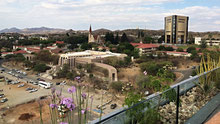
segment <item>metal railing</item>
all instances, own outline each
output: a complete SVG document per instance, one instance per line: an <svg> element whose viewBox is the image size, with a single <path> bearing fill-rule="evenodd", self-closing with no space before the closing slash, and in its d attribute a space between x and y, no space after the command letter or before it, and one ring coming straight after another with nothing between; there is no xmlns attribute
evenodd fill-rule
<svg viewBox="0 0 220 124"><path fill-rule="evenodd" d="M155 93L147 97L146 98L146 99L136 104L131 107L127 108L121 108L104 116L101 117L101 120L99 119L94 120L89 123L92 124L123 124L128 122L131 118L135 118L135 116L132 116L128 115L128 112L136 109L142 105L145 105L144 110L143 108L140 113L147 110L149 106L152 108L154 107L163 105L170 102L170 99L165 96L170 92L174 92L176 93L175 96L176 109L175 116L176 116L174 120L175 120L175 123L178 123L179 117L179 105L178 107L180 100L180 96L186 93L191 89L199 82L199 78L203 76L205 76L209 73L211 73L220 69L220 67L219 67L212 70L199 75L197 75L195 76L180 82L172 86L168 89L160 93ZM148 105L147 107L146 105L147 103ZM174 123L173 121L172 123ZM182 121L183 123L183 120Z"/></svg>

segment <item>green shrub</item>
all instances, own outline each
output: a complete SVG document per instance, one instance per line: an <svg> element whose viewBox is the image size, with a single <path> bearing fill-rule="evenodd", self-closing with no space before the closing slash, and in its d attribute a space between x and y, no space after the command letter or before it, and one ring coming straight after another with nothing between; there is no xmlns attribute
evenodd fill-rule
<svg viewBox="0 0 220 124"><path fill-rule="evenodd" d="M140 75L141 76L137 76L136 80L136 84L137 84L139 90L141 90L141 91L146 89L146 88L150 86L150 78L149 80L148 76Z"/></svg>
<svg viewBox="0 0 220 124"><path fill-rule="evenodd" d="M123 84L122 82L118 81L116 82L112 82L111 84L111 88L118 92L120 92L122 90Z"/></svg>
<svg viewBox="0 0 220 124"><path fill-rule="evenodd" d="M140 66L142 72L147 71L148 74L155 75L157 74L157 72L160 68L156 63L148 62L144 62L146 63L141 63Z"/></svg>
<svg viewBox="0 0 220 124"><path fill-rule="evenodd" d="M187 48L187 52L190 53L194 50L196 50L196 48L192 46Z"/></svg>
<svg viewBox="0 0 220 124"><path fill-rule="evenodd" d="M161 87L161 81L156 79L157 80L153 80L151 83L151 87L155 90L153 91L160 91Z"/></svg>
<svg viewBox="0 0 220 124"><path fill-rule="evenodd" d="M183 48L179 48L175 51L180 52L184 52Z"/></svg>
<svg viewBox="0 0 220 124"><path fill-rule="evenodd" d="M39 72L44 72L49 69L51 68L45 64L36 64L34 67L34 71Z"/></svg>

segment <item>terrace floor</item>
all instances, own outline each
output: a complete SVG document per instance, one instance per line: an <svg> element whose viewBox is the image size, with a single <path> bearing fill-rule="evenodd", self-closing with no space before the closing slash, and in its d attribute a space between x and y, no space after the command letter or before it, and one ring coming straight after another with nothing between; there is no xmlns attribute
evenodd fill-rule
<svg viewBox="0 0 220 124"><path fill-rule="evenodd" d="M220 124L220 104L217 109L216 109L214 113L213 111L213 113L210 117L206 123L207 124Z"/></svg>

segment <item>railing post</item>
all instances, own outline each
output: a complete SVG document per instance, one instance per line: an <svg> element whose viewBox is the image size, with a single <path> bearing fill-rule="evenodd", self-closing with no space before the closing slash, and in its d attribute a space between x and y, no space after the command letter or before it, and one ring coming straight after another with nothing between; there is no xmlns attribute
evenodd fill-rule
<svg viewBox="0 0 220 124"><path fill-rule="evenodd" d="M176 105L176 124L178 124L179 112L179 84L177 87L177 92Z"/></svg>

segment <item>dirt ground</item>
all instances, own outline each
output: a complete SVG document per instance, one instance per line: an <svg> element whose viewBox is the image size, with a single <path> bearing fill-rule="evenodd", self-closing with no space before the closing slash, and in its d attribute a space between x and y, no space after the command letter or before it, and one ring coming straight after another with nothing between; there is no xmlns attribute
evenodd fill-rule
<svg viewBox="0 0 220 124"><path fill-rule="evenodd" d="M129 82L134 82L137 76L141 74L140 68L138 66L134 66L130 68L120 68L118 74L118 78L120 81Z"/></svg>
<svg viewBox="0 0 220 124"><path fill-rule="evenodd" d="M199 63L189 60L185 60L183 61L179 61L178 68L179 70L183 70L191 68L193 66L198 66L199 64Z"/></svg>
<svg viewBox="0 0 220 124"><path fill-rule="evenodd" d="M5 111L2 115L5 123L8 124L28 124L32 123L35 124L39 124L40 122L39 103L35 101L34 101L24 104L18 105L10 109ZM43 118L45 124L49 123L48 121L50 117L49 107L48 102L49 104L48 100L41 100L40 103L42 104Z"/></svg>

